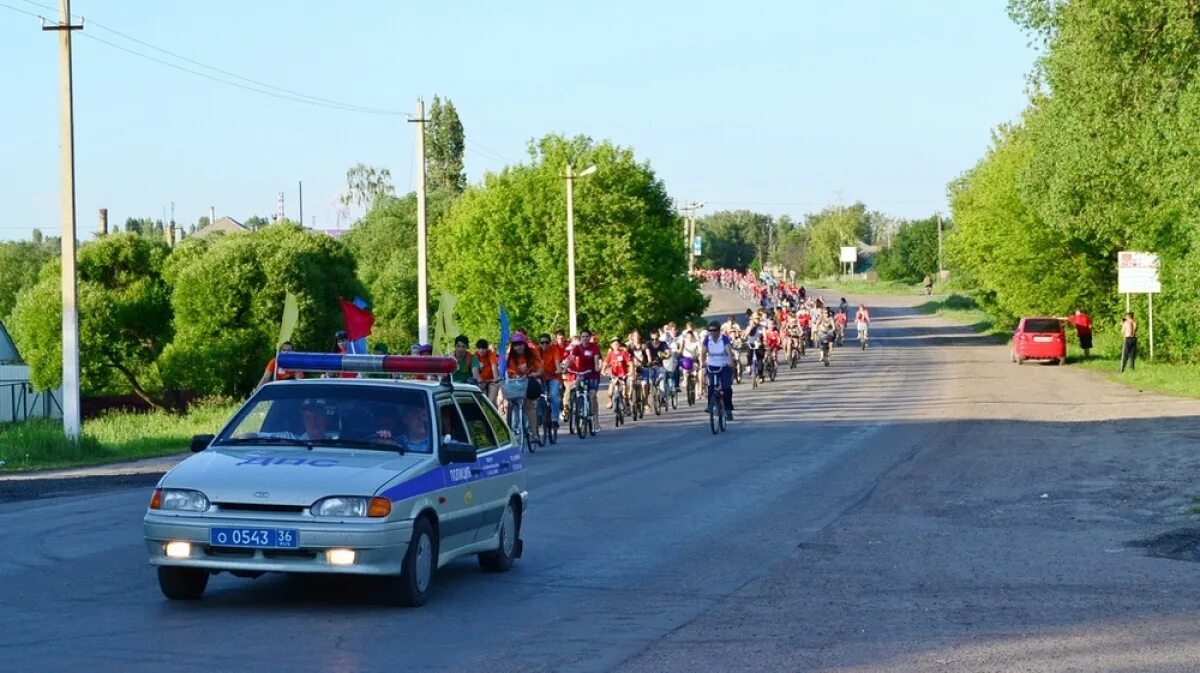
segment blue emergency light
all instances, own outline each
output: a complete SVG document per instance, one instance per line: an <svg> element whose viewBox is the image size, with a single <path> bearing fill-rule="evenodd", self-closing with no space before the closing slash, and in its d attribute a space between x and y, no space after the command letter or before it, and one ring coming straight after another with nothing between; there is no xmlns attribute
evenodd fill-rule
<svg viewBox="0 0 1200 673"><path fill-rule="evenodd" d="M422 375L449 375L456 371L459 363L452 357L410 356L293 352L282 352L278 354L277 365L279 369L312 372L392 373Z"/></svg>

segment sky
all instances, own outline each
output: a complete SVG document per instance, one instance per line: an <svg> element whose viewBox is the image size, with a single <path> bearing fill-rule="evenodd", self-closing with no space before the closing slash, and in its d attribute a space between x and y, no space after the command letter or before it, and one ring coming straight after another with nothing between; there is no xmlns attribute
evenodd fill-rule
<svg viewBox="0 0 1200 673"><path fill-rule="evenodd" d="M466 130L466 169L471 183L509 163L526 161L528 140L553 132L612 140L650 163L674 199L706 202L705 212L743 208L798 217L836 203L865 202L869 208L907 219L948 212L946 184L979 161L997 124L1016 118L1025 105L1026 78L1035 57L1024 34L1007 18L1004 0L762 0L738 4L703 0L616 0L581 2L230 0L171 2L143 0L75 0L70 9L85 25L73 37L78 238L93 237L100 208L108 208L110 223L171 212L185 227L214 208L218 217L271 216L283 191L287 217L298 219L298 183L303 182L305 224L327 230L338 226L336 202L348 168L359 162L389 168L400 193L414 188L415 129L404 116L436 94L453 100ZM27 238L35 227L52 236L61 230L58 34L41 31L35 14L57 19L57 0L0 0L0 239ZM281 89L390 114L365 114L268 96L185 72L180 67L261 89L211 68ZM115 48L112 44L176 65L168 66Z"/></svg>

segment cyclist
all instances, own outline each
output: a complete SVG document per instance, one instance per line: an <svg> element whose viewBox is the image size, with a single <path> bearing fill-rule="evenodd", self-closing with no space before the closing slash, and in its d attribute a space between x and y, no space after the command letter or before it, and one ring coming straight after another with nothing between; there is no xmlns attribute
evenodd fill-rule
<svg viewBox="0 0 1200 673"><path fill-rule="evenodd" d="M601 360L602 358L599 346L592 342L592 334L590 330L584 329L580 331L580 341L568 351L568 373L576 377L582 377L588 392L592 412L593 428L599 430L597 397L600 381Z"/></svg>
<svg viewBox="0 0 1200 673"><path fill-rule="evenodd" d="M543 366L542 383L547 392L549 400L552 423L555 428L559 427L559 421L561 412L563 387L562 372L565 366L565 351L558 344L552 343L550 334L543 334L538 338Z"/></svg>
<svg viewBox="0 0 1200 673"><path fill-rule="evenodd" d="M648 347L641 340L640 335L636 330L627 335L629 341L628 348L632 359L633 367L631 373L634 377L632 384L637 386L641 394L641 399L643 406L649 403L649 386L648 382L654 366L654 358Z"/></svg>
<svg viewBox="0 0 1200 673"><path fill-rule="evenodd" d="M764 339L766 330L765 326L760 323L757 317L752 317L751 322L745 333L747 345L751 353L751 366L752 376L762 379L764 371L765 349Z"/></svg>
<svg viewBox="0 0 1200 673"><path fill-rule="evenodd" d="M824 363L828 363L830 346L836 337L836 327L832 318L828 313L823 313L814 330L817 336L817 340L821 347L821 352L820 361Z"/></svg>
<svg viewBox="0 0 1200 673"><path fill-rule="evenodd" d="M727 420L733 420L733 395L732 345L729 336L721 333L721 323L714 321L709 324L706 335L701 344L701 365L705 371L714 370L718 377L725 408ZM713 412L710 404L708 411Z"/></svg>
<svg viewBox="0 0 1200 673"><path fill-rule="evenodd" d="M841 297L839 305L838 312L842 314L848 314L849 306L848 302L845 297Z"/></svg>
<svg viewBox="0 0 1200 673"><path fill-rule="evenodd" d="M768 323L768 326L764 338L766 350L766 357L774 359L775 363L778 364L778 354L783 346L783 338L777 323Z"/></svg>
<svg viewBox="0 0 1200 673"><path fill-rule="evenodd" d="M864 345L865 349L866 343L869 339L870 314L865 304L860 304L855 316L856 328L858 338Z"/></svg>
<svg viewBox="0 0 1200 673"><path fill-rule="evenodd" d="M839 311L834 317L836 340L836 344L839 348L844 345L845 330L847 323L847 312Z"/></svg>
<svg viewBox="0 0 1200 673"><path fill-rule="evenodd" d="M671 347L663 341L658 330L651 330L650 339L646 346L650 356L650 379L657 390L664 396L668 395L667 378L665 374L666 363L672 356Z"/></svg>
<svg viewBox="0 0 1200 673"><path fill-rule="evenodd" d="M726 322L720 329L721 332L732 339L736 338L741 335L741 329L736 320L736 316L730 315Z"/></svg>
<svg viewBox="0 0 1200 673"><path fill-rule="evenodd" d="M613 400L616 389L625 385L633 360L619 338L614 337L611 341L609 350L604 359L602 373L610 378L607 406L608 410L613 408Z"/></svg>
<svg viewBox="0 0 1200 673"><path fill-rule="evenodd" d="M798 318L794 316L787 321L784 331L784 337L786 352L786 357L790 360L793 351L799 351L801 347L801 341L804 337Z"/></svg>
<svg viewBox="0 0 1200 673"><path fill-rule="evenodd" d="M488 398L495 404L498 391L497 383L499 359L497 354L490 348L489 343L486 339L479 339L476 343L475 361L479 364L475 377L479 386Z"/></svg>
<svg viewBox="0 0 1200 673"><path fill-rule="evenodd" d="M526 336L521 330L512 334L506 360L507 378L528 378L524 405L526 420L532 424L535 418L533 404L542 393L542 386L540 380L543 373L543 366L542 359L537 350L530 347Z"/></svg>
<svg viewBox="0 0 1200 673"><path fill-rule="evenodd" d="M699 339L697 338L695 329L690 327L685 332L680 345L680 371L686 371L689 378L698 376L699 365L701 357L701 344Z"/></svg>

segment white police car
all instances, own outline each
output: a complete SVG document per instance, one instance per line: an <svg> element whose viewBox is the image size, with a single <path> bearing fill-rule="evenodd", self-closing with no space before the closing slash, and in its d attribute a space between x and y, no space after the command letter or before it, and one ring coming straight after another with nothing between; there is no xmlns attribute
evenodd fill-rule
<svg viewBox="0 0 1200 673"><path fill-rule="evenodd" d="M241 577L256 577L266 572L331 573L379 576L388 602L412 606L424 604L436 569L459 557L474 553L484 571L507 571L522 552L521 528L527 505L526 476L519 447L513 446L507 424L475 386L447 383L455 364L453 358L281 353L279 368L313 372L390 372L443 376L443 382L373 378L317 378L269 383L258 390L217 435L193 438L193 455L164 475L155 489L144 522L144 537L163 595L172 600L200 599L212 574L228 572Z"/></svg>

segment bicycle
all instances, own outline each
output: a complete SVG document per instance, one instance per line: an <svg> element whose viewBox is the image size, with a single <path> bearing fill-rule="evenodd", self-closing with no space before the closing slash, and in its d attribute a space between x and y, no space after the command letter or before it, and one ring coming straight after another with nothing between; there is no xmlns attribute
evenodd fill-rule
<svg viewBox="0 0 1200 673"><path fill-rule="evenodd" d="M614 419L614 424L618 427L623 425L625 413L625 404L624 383L622 379L618 377L614 377L609 383L613 388L613 395L612 400Z"/></svg>
<svg viewBox="0 0 1200 673"><path fill-rule="evenodd" d="M867 349L869 338L869 323L859 322L857 326L857 334L861 349L865 351Z"/></svg>
<svg viewBox="0 0 1200 673"><path fill-rule="evenodd" d="M507 417L508 424L513 433L515 443L521 447L522 452L534 453L533 440L525 410L526 395L529 381L526 377L519 378L508 378L504 380L502 391L504 398L508 402Z"/></svg>
<svg viewBox="0 0 1200 673"><path fill-rule="evenodd" d="M792 339L791 348L790 348L788 357L790 369L797 369L803 350L802 342L799 337Z"/></svg>
<svg viewBox="0 0 1200 673"><path fill-rule="evenodd" d="M576 435L581 439L585 439L588 435L595 436L596 433L592 413L590 397L585 380L582 375L577 377L572 391L571 418L571 426Z"/></svg>
<svg viewBox="0 0 1200 673"><path fill-rule="evenodd" d="M772 349L767 354L765 366L766 374L767 378L771 381L775 381L777 376L778 370L777 354L776 350Z"/></svg>
<svg viewBox="0 0 1200 673"><path fill-rule="evenodd" d="M662 411L661 407L662 397L662 393L653 374L655 370L651 369L646 371L647 377L644 382L651 409L655 416L661 415Z"/></svg>
<svg viewBox="0 0 1200 673"><path fill-rule="evenodd" d="M726 417L724 395L721 386L721 377L722 367L706 367L707 379L708 404L710 428L713 434L719 434L726 430Z"/></svg>
<svg viewBox="0 0 1200 673"><path fill-rule="evenodd" d="M548 385L546 385L535 404L535 410L537 427L541 429L542 437L540 442L542 446L556 444L557 440L557 429L554 424L554 419L551 413L551 406L549 396Z"/></svg>
<svg viewBox="0 0 1200 673"><path fill-rule="evenodd" d="M635 421L639 420L645 416L646 404L645 393L643 385L643 380L639 374L632 382L632 403L631 408L632 412L632 416Z"/></svg>
<svg viewBox="0 0 1200 673"><path fill-rule="evenodd" d="M686 397L688 406L692 406L696 403L697 383L697 377L693 371L688 370L686 374L685 386L686 390Z"/></svg>

